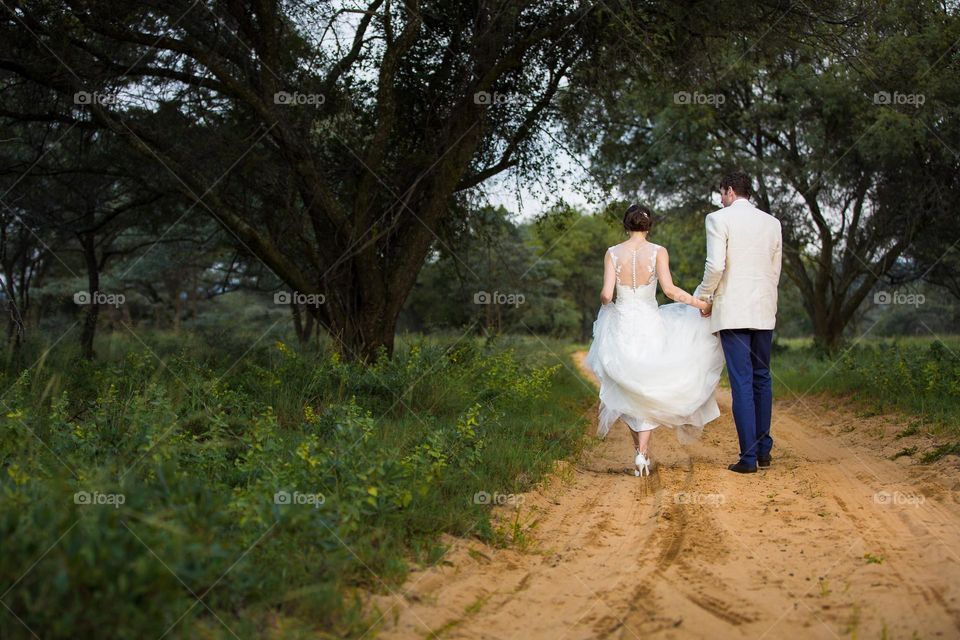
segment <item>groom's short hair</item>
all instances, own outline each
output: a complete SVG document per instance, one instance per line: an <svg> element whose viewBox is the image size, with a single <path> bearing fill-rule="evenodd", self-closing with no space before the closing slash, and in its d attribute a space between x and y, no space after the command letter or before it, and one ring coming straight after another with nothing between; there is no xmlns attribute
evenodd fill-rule
<svg viewBox="0 0 960 640"><path fill-rule="evenodd" d="M731 187L738 196L749 197L753 194L750 177L744 171L736 170L725 175L721 181L720 185L721 191Z"/></svg>

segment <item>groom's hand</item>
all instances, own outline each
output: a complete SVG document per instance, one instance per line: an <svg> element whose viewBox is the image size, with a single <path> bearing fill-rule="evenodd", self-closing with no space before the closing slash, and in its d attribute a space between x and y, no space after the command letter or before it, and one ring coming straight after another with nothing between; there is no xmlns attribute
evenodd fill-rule
<svg viewBox="0 0 960 640"><path fill-rule="evenodd" d="M700 288L698 287L697 291L694 295L702 302L706 304L705 308L700 309L700 313L701 317L706 318L710 317L712 310L713 300L713 296L710 295L700 294Z"/></svg>

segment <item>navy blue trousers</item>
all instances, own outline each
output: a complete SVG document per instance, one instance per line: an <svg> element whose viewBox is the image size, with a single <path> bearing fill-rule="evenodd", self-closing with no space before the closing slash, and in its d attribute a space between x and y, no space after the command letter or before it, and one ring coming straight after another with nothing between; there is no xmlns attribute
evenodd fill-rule
<svg viewBox="0 0 960 640"><path fill-rule="evenodd" d="M749 466L756 465L758 456L769 457L773 444L770 429L772 406L772 381L770 373L770 361L772 342L772 330L732 329L719 332L727 367L732 394L732 408L740 445L740 461Z"/></svg>

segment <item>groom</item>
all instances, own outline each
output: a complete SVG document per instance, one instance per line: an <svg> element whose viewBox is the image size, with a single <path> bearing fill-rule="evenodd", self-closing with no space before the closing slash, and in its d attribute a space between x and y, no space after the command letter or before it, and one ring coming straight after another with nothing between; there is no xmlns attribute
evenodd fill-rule
<svg viewBox="0 0 960 640"><path fill-rule="evenodd" d="M743 171L736 171L725 176L719 185L723 208L706 216L707 254L703 280L693 295L713 301L712 307L700 313L709 319L712 332L719 333L732 391L732 407L739 440L740 460L727 468L738 473L755 473L758 467L770 466L773 441L770 435L772 403L772 383L770 373L772 333L775 324L782 249L781 225L777 219L752 205L748 200L752 193L750 179Z"/></svg>

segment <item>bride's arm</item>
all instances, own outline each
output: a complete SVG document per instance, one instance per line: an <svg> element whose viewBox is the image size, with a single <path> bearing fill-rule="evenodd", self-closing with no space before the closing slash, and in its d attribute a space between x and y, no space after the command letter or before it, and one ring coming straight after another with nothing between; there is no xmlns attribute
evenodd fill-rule
<svg viewBox="0 0 960 640"><path fill-rule="evenodd" d="M616 277L615 268L611 251L605 251L603 283L600 298L603 305L609 304L612 300L616 281Z"/></svg>
<svg viewBox="0 0 960 640"><path fill-rule="evenodd" d="M674 285L669 267L669 256L666 248L661 246L657 253L656 264L657 276L662 290L667 297L675 301L693 306L701 310L707 309L709 304L696 298L680 288Z"/></svg>

